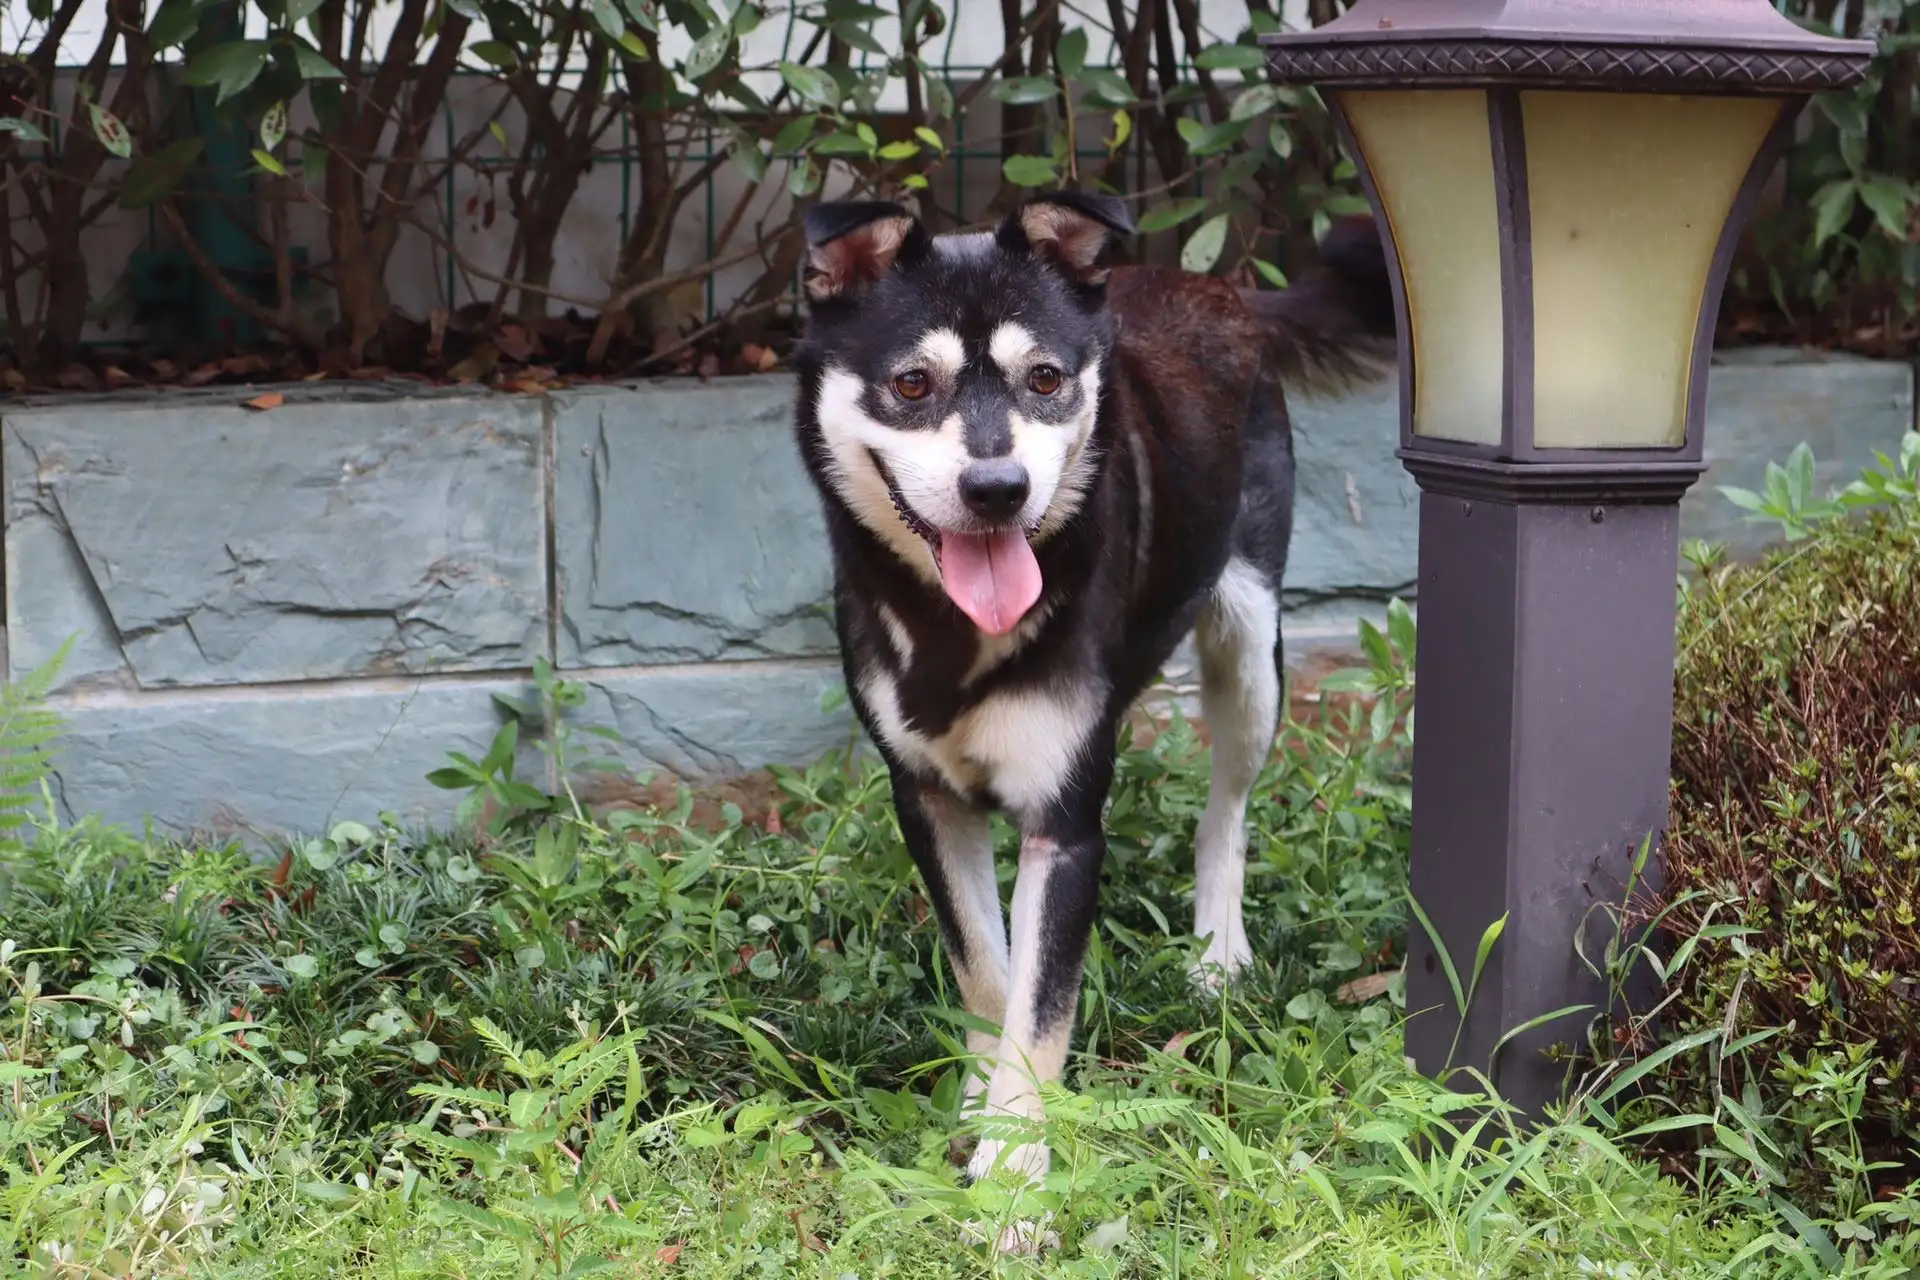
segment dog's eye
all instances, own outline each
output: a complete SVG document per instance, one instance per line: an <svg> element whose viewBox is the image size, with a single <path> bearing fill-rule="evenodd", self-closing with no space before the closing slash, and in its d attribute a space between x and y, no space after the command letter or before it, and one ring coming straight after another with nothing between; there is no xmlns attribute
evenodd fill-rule
<svg viewBox="0 0 1920 1280"><path fill-rule="evenodd" d="M929 376L923 371L914 370L897 375L893 384L896 394L907 401L916 401L926 396L930 388Z"/></svg>
<svg viewBox="0 0 1920 1280"><path fill-rule="evenodd" d="M1051 396L1059 390L1063 380L1061 372L1055 367L1048 365L1040 365L1031 371L1028 379L1030 390L1042 396Z"/></svg>

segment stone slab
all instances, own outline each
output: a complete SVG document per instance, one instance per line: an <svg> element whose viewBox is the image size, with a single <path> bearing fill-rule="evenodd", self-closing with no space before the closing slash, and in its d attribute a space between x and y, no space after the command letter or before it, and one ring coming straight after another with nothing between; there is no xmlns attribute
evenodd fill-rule
<svg viewBox="0 0 1920 1280"><path fill-rule="evenodd" d="M559 663L581 667L831 655L836 649L830 618L831 568L817 496L804 472L792 434L793 378L786 375L697 382L684 380L560 393L555 398L555 549L560 612Z"/></svg>
<svg viewBox="0 0 1920 1280"><path fill-rule="evenodd" d="M260 841L277 834L319 832L335 821L393 812L406 824L447 825L461 797L425 782L452 750L481 757L505 718L494 694L525 698L530 688L516 679L453 678L140 693L83 694L58 700L67 728L56 759L55 794L68 821L85 813L137 827L148 819L170 833L208 832ZM668 774L696 783L736 776L771 763L805 764L848 743L853 726L847 709L823 710L822 697L840 681L835 663L783 661L592 673L588 700L573 723L610 725L622 734L617 746L589 736L581 741L593 755L614 754L636 771ZM538 781L544 759L523 743L521 775Z"/></svg>
<svg viewBox="0 0 1920 1280"><path fill-rule="evenodd" d="M1417 575L1418 487L1395 456L1399 438L1398 380L1390 379L1334 400L1290 397L1289 407L1294 426L1297 474L1295 526L1285 586L1290 603L1354 594L1402 594L1411 588Z"/></svg>
<svg viewBox="0 0 1920 1280"><path fill-rule="evenodd" d="M13 675L38 667L71 634L79 637L63 686L169 688L400 674L523 669L547 647L542 405L534 398L482 395L351 396L289 387L284 405L265 413L242 407L249 393L25 404L0 412L0 466L5 472L6 618Z"/></svg>

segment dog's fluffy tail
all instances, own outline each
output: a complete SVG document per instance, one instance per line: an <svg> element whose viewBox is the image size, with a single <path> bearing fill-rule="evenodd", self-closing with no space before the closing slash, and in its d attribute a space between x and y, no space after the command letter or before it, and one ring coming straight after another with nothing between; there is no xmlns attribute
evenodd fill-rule
<svg viewBox="0 0 1920 1280"><path fill-rule="evenodd" d="M1396 352L1395 310L1384 246L1372 218L1361 216L1336 221L1320 245L1321 265L1284 290L1243 290L1245 303L1269 330L1276 370L1286 385L1309 394L1335 394L1382 377L1393 368Z"/></svg>

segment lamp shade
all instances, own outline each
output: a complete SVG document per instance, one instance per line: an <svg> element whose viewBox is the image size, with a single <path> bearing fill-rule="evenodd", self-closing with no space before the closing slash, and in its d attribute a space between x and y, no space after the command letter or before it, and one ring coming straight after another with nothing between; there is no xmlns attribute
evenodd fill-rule
<svg viewBox="0 0 1920 1280"><path fill-rule="evenodd" d="M1402 332L1403 444L1502 462L1559 461L1631 451L1698 459L1714 321L1740 230L1801 105L1812 93L1858 82L1871 60L1873 44L1812 36L1759 0L1366 0L1324 28L1267 37L1269 67L1279 81L1319 86L1356 161L1391 249Z"/></svg>

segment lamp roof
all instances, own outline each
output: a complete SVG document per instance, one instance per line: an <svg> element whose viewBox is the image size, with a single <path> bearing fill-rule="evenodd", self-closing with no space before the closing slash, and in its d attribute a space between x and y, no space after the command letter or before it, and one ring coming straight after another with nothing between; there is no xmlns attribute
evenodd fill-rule
<svg viewBox="0 0 1920 1280"><path fill-rule="evenodd" d="M1281 82L1387 88L1504 85L1722 94L1803 94L1848 87L1864 78L1875 49L1873 41L1836 39L1809 33L1779 13L1768 0L1360 0L1346 15L1313 30L1264 36L1270 72Z"/></svg>

